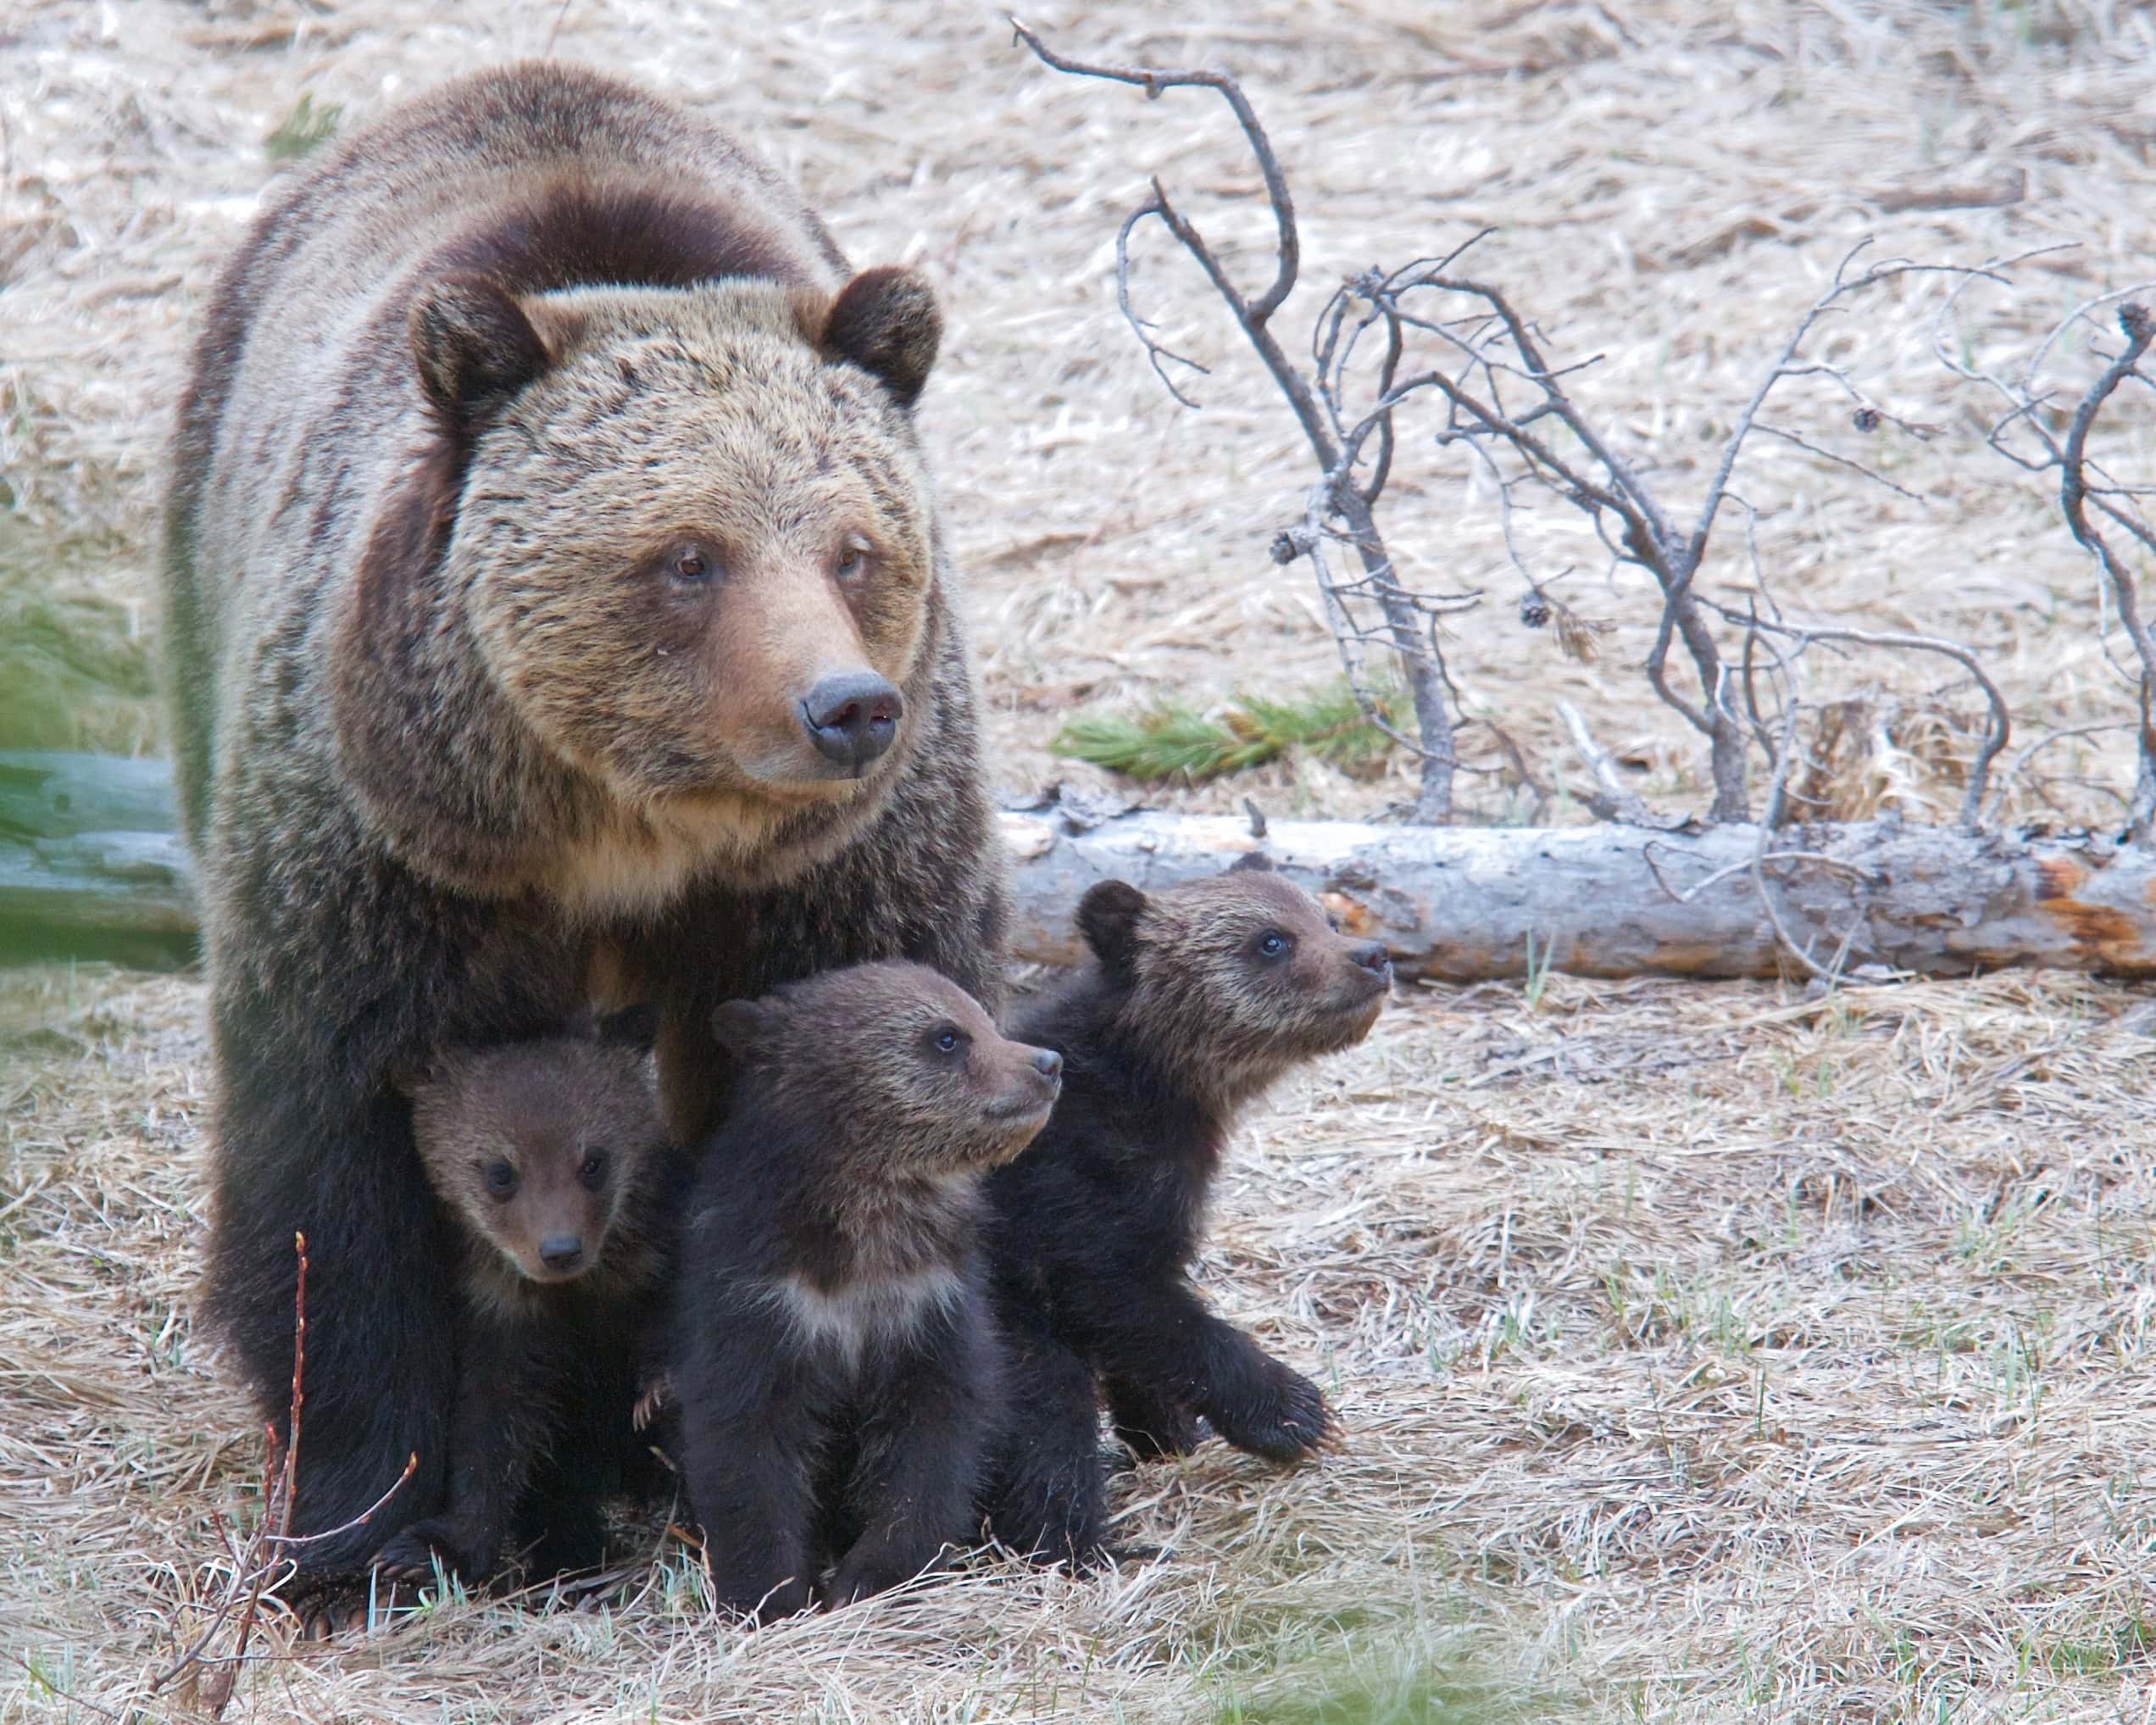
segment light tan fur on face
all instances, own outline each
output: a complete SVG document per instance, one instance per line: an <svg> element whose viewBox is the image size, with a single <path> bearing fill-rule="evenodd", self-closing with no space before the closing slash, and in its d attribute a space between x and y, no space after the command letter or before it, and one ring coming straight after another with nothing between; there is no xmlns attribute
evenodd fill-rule
<svg viewBox="0 0 2156 1725"><path fill-rule="evenodd" d="M624 1203L663 1147L649 1057L631 1049L578 1036L448 1051L410 1086L415 1145L435 1194L454 1211L474 1249L469 1258L471 1293L504 1316L523 1310L547 1288L575 1281L622 1286L648 1271L643 1242L618 1240L614 1231ZM582 1261L565 1274L544 1263L541 1244L557 1234L574 1234L583 1244ZM516 1190L504 1200L487 1188L488 1170L503 1162L516 1173ZM594 1149L606 1155L606 1177L596 1190L584 1182L583 1168Z"/></svg>
<svg viewBox="0 0 2156 1725"><path fill-rule="evenodd" d="M1383 1005L1386 988L1354 960L1357 942L1338 932L1321 904L1292 883L1270 871L1237 870L1147 894L1136 919L1124 1018L1138 1045L1160 1049L1194 1084L1231 1103L1257 1093L1299 1061L1353 1045L1368 1033ZM1275 931L1292 943L1288 955L1276 964L1260 961L1253 952L1253 940Z"/></svg>
<svg viewBox="0 0 2156 1725"><path fill-rule="evenodd" d="M859 779L836 776L803 729L799 704L821 677L869 670L903 689L919 668L932 570L926 476L904 420L863 373L825 362L802 338L800 291L737 282L680 292L581 290L535 298L526 306L556 360L478 442L445 567L492 676L547 747L608 790L614 811L555 860L547 885L574 903L625 909L663 900L699 868L761 850L792 811L854 800L903 759L915 715L909 703L894 745ZM705 548L709 579L686 586L671 577L671 550L685 543ZM836 574L849 548L869 547L859 582L846 587Z"/></svg>

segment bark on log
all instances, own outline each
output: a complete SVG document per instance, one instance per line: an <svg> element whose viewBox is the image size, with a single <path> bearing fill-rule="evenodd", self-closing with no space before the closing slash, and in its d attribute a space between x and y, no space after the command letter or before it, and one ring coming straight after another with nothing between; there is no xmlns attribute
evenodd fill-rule
<svg viewBox="0 0 2156 1725"><path fill-rule="evenodd" d="M1750 866L1760 843L1757 826L1740 824L1673 832L1609 824L1553 829L1411 828L1343 822L1270 821L1260 843L1243 820L1132 812L1075 832L1052 811L1003 817L1018 865L1016 952L1040 962L1068 962L1074 955L1068 909L1094 881L1118 876L1145 888L1215 870L1254 848L1330 904L1348 929L1385 940L1402 975L1460 982L1524 976L1533 961L1572 974L1615 977L1653 973L1714 978L1770 976L1797 966L1779 948ZM1997 835L1882 821L1781 830L1771 836L1770 856L1803 852L1829 860L1767 861L1764 872L1785 928L1823 965L1847 949L1842 963L1942 977L2024 965L2156 977L2156 850L2122 847L2097 835Z"/></svg>
<svg viewBox="0 0 2156 1725"><path fill-rule="evenodd" d="M1460 982L1520 976L1535 963L1585 976L1762 977L1787 968L1750 868L1760 837L1752 826L1666 832L1609 824L1556 829L1411 828L1342 822L1271 821L1261 843L1241 819L1050 806L1001 816L1014 860L1014 949L1020 958L1054 964L1075 958L1071 910L1086 887L1114 876L1149 888L1214 871L1253 848L1327 900L1351 930L1384 939L1403 975ZM1877 822L1776 832L1770 846L1765 876L1785 928L1817 959L1936 976L2029 965L2156 977L2156 852L2088 835L1969 834L1956 829ZM0 754L0 932L43 933L43 949L181 954L195 920L164 765L77 755Z"/></svg>

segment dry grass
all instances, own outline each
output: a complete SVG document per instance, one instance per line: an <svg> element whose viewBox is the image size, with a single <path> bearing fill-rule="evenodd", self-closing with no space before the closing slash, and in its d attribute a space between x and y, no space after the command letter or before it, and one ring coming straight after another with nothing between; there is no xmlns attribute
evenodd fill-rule
<svg viewBox="0 0 2156 1725"><path fill-rule="evenodd" d="M1081 1584L986 1563L957 1583L747 1638L711 1618L678 1552L603 1614L452 1602L359 1645L301 1652L275 1622L242 1695L254 1717L431 1719L1437 1719L1442 1683L1541 1717L2107 1720L2156 1682L2155 1533L2144 1477L2156 1412L2145 1392L2156 1281L2148 1096L2156 1044L2124 991L2075 978L1864 989L1808 1003L1766 986L1546 984L1426 993L1389 1013L1368 1045L1287 1091L1247 1132L1226 1183L1205 1278L1219 1301L1331 1387L1350 1438L1311 1471L1275 1476L1215 1446L1121 1482L1128 1536L1167 1547L1164 1560ZM201 1000L192 982L86 975L19 976L47 1028L8 1081L0 1225L8 1297L0 1327L8 1654L35 1663L0 1675L0 1719L86 1718L125 1706L194 1616L176 1607L214 1543L209 1515L249 1516L258 1460L231 1391L186 1323L200 1241ZM1391 1705L1325 1714L1316 1702L1361 1683Z"/></svg>
<svg viewBox="0 0 2156 1725"><path fill-rule="evenodd" d="M1209 1280L1221 1302L1335 1383L1353 1441L1317 1471L1277 1478L1217 1450L1124 1483L1133 1536L1169 1544L1166 1561L1081 1585L988 1566L933 1592L745 1639L710 1620L678 1560L604 1614L448 1604L365 1643L296 1653L278 1625L234 1712L263 1719L1490 1719L1521 1711L1667 1720L2145 1718L2151 1685L2146 1332L2152 1305L2150 1038L2123 991L2072 979L1928 985L1802 1002L1767 988L1586 985L1424 995L1253 1126L1227 1188ZM1987 6L1375 0L1328 8L1192 0L1175 17L1120 0L1036 18L1070 48L1235 66L1274 129L1304 214L1309 299L1340 275L1497 223L1485 261L1571 353L1609 356L1580 391L1682 498L1770 348L1851 240L1964 261L2064 237L2083 246L1970 321L1984 351L2010 355L2074 302L2150 273L2156 235L2148 14L2100 0ZM1214 231L1260 245L1253 177L1215 106L1056 81L1011 49L992 10L900 0L797 10L570 0L558 49L714 106L804 184L858 259L920 260L947 289L951 339L924 409L972 608L998 769L1014 787L1070 771L1047 748L1074 706L1322 683L1336 671L1303 576L1264 554L1309 478L1292 429L1185 267L1152 253L1139 285L1174 341L1214 364L1197 417L1175 412L1133 350L1106 287L1114 225L1156 167ZM262 142L306 95L356 120L434 77L545 45L558 5L17 1L0 18L0 616L86 616L92 648L46 655L120 693L49 725L112 747L147 744L123 644L147 637L159 448L191 320L271 169ZM0 1720L177 1717L170 1697L131 1712L202 1592L212 1513L250 1514L257 1438L188 1322L201 1238L201 990L194 982L36 971L8 978L0 1278ZM1744 487L1784 600L1848 625L1941 632L1983 650L2024 726L2123 719L2128 700L2098 648L2093 583L2045 498L1991 459L1924 349L1928 302L1912 293L1837 325L1833 353L1900 415L1942 427L1931 444L1865 443L1929 508L1859 487L1797 450L1767 447ZM1609 632L1591 667L1516 621L1488 501L1411 467L1388 532L1430 580L1492 587L1448 647L1471 715L1503 725L1543 776L1572 774L1554 704L1576 704L1652 798L1699 802L1698 751L1639 692L1648 614L1586 559L1562 596ZM1858 809L1951 807L1972 707L1929 663L1864 660L1819 788ZM1175 794L1190 805L1364 813L1401 794L1304 760ZM2015 783L2015 815L2108 818L2130 760L2103 737L2051 749ZM2020 173L2024 195L2003 208L1894 206ZM1792 397L1794 427L1841 438L1840 409ZM2156 438L2145 414L2112 452L2131 470ZM1492 819L1519 813L1486 777L1464 795ZM1709 578L1743 577L1741 537Z"/></svg>

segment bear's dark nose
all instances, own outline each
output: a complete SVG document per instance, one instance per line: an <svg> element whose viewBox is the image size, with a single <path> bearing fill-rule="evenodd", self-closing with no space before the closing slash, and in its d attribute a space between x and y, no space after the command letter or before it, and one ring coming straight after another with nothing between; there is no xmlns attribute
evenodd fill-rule
<svg viewBox="0 0 2156 1725"><path fill-rule="evenodd" d="M558 1272L565 1272L577 1267L584 1255L580 1236L564 1234L547 1237L542 1239L540 1245L540 1257L547 1268Z"/></svg>
<svg viewBox="0 0 2156 1725"><path fill-rule="evenodd" d="M1386 976L1390 969L1388 950L1381 942L1370 941L1360 943L1351 950L1351 957L1355 964L1377 976Z"/></svg>
<svg viewBox="0 0 2156 1725"><path fill-rule="evenodd" d="M1042 1049L1035 1052L1031 1057L1031 1063L1034 1070L1045 1077L1054 1078L1059 1077L1062 1069L1063 1060L1059 1054L1053 1050Z"/></svg>
<svg viewBox="0 0 2156 1725"><path fill-rule="evenodd" d="M901 692L880 675L863 671L825 677L814 687L801 705L802 721L814 744L825 757L858 773L889 748L903 709Z"/></svg>

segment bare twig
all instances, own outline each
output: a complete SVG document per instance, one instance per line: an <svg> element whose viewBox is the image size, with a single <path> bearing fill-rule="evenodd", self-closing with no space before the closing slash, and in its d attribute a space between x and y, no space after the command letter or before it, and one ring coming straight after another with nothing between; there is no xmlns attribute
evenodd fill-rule
<svg viewBox="0 0 2156 1725"><path fill-rule="evenodd" d="M412 1477L419 1461L414 1454L397 1478L368 1510L340 1527L300 1537L290 1534L296 1500L304 1375L308 1260L305 1235L294 1235L297 1268L294 1306L294 1354L285 1439L281 1443L274 1426L266 1427L263 1511L253 1533L244 1541L230 1535L225 1542L234 1567L222 1599L204 1629L173 1663L150 1680L149 1693L155 1695L204 1665L211 1667L199 1680L197 1699L212 1717L219 1717L232 1698L238 1672L246 1662L261 1606L296 1571L285 1549L341 1535L369 1521ZM239 1618L229 1653L211 1655L207 1650L236 1612Z"/></svg>
<svg viewBox="0 0 2156 1725"><path fill-rule="evenodd" d="M1402 668L1417 721L1414 738L1392 733L1420 759L1420 782L1414 813L1418 821L1438 824L1451 819L1457 753L1448 683L1435 624L1405 590L1376 524L1374 510L1390 465L1393 435L1388 420L1379 437L1377 472L1359 484L1336 435L1337 420L1312 381L1287 358L1269 324L1296 285L1301 248L1292 197L1272 142L1237 81L1225 73L1109 65L1077 61L1052 50L1031 27L1013 17L1015 36L1046 65L1059 72L1136 86L1153 99L1175 87L1212 89L1227 103L1259 168L1277 231L1273 280L1254 296L1243 293L1199 230L1177 209L1156 176L1148 201L1126 218L1117 236L1118 302L1161 380L1180 404L1196 406L1168 375L1167 364L1193 364L1156 342L1131 302L1129 239L1139 222L1156 216L1205 273L1295 415L1324 476L1300 540L1284 536L1297 555L1310 556L1329 616L1356 634L1352 601L1368 598L1382 618L1382 639ZM1335 528L1353 546L1364 575L1359 584L1336 584L1319 548ZM1340 634L1343 665L1366 713L1375 709L1359 649ZM1399 333L1389 329L1386 377L1398 361Z"/></svg>
<svg viewBox="0 0 2156 1725"><path fill-rule="evenodd" d="M1575 749L1603 789L1603 793L1584 799L1598 818L1637 826L1659 825L1641 799L1625 784L1608 754L1595 743L1581 713L1570 702L1559 700L1555 707L1571 739Z"/></svg>
<svg viewBox="0 0 2156 1725"><path fill-rule="evenodd" d="M2110 539L2089 517L2089 504L2148 554L2156 556L2156 531L2130 510L2093 494L2087 481L2087 442L2099 410L2127 378L2138 376L2137 365L2156 338L2156 318L2139 302L2122 305L2117 319L2125 345L2085 393L2074 415L2059 454L2061 508L2075 540L2090 553L2108 584L2122 626L2140 660L2138 750L2136 792L2129 810L2129 830L2136 843L2147 843L2156 823L2156 642L2140 611L2137 579Z"/></svg>

